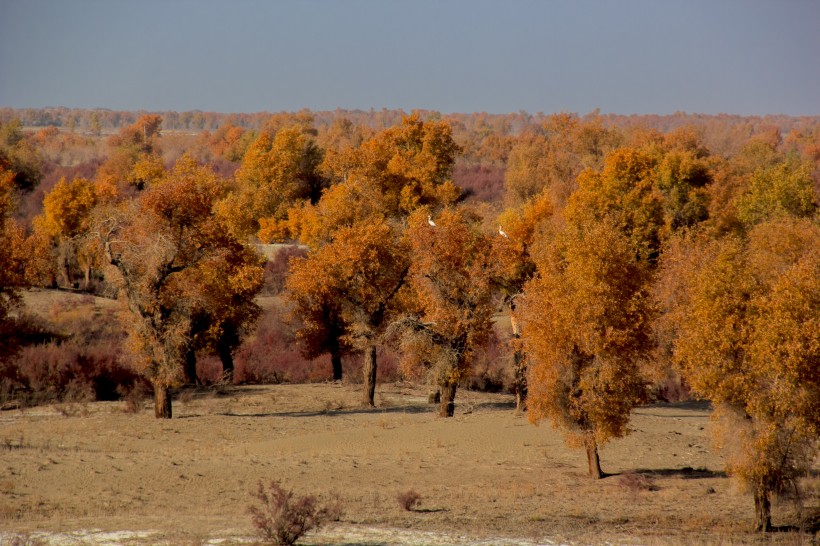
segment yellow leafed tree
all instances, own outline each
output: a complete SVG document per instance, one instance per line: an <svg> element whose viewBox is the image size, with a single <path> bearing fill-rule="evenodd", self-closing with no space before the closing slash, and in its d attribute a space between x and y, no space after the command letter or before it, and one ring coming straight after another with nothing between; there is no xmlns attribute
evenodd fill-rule
<svg viewBox="0 0 820 546"><path fill-rule="evenodd" d="M590 475L596 479L602 476L597 447L603 443L626 434L631 410L646 398L647 383L641 368L652 346L651 323L654 309L647 291L650 272L647 262L638 259L634 248L613 222L604 220L571 225L544 235L535 256L537 275L526 284L521 300L522 336L528 359L528 417L534 424L546 418L564 432L571 445L583 446L586 450Z"/></svg>
<svg viewBox="0 0 820 546"><path fill-rule="evenodd" d="M103 253L115 272L114 276L129 311L126 327L135 366L154 386L156 418L172 417L170 389L184 381L184 357L196 340L198 314L208 314L207 329L220 329L228 321L251 322L257 315L253 297L261 287L263 274L259 256L231 235L212 209L224 190L224 185L213 172L184 156L162 184L152 185L135 199L97 211L94 229L99 238Z"/></svg>
<svg viewBox="0 0 820 546"><path fill-rule="evenodd" d="M402 322L401 344L405 355L404 367L423 373L441 390L440 416L447 417L454 416L456 390L459 382L470 370L475 353L485 343L492 328L492 317L495 312L493 274L494 265L490 236L481 232L478 219L463 209L444 209L432 223L422 209L411 216L406 237L411 248L410 284L415 300Z"/></svg>
<svg viewBox="0 0 820 546"><path fill-rule="evenodd" d="M716 405L716 444L726 457L728 471L746 485L753 494L755 508L754 529L761 531L772 529L770 496L795 487L797 478L810 466L817 453L817 439L820 432L820 248L820 226L811 219L781 218L764 222L753 228L747 238L733 236L718 240L693 240L682 244L665 259L664 279L672 288L666 301L675 334L674 358L693 390Z"/></svg>

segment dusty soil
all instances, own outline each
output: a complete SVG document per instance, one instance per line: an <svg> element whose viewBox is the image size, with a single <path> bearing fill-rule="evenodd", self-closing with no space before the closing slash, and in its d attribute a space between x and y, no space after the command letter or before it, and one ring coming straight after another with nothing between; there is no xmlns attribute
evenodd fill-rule
<svg viewBox="0 0 820 546"><path fill-rule="evenodd" d="M758 540L745 532L751 524L752 500L722 474L722 461L708 449L708 408L701 405L659 405L635 410L632 434L602 448L602 467L612 475L595 483L586 476L584 453L566 447L560 434L545 426L535 427L514 410L510 396L459 391L455 418L438 418L426 401L426 390L409 384L379 385L376 410L360 408L358 385L320 384L228 387L178 393L173 420L155 420L147 399L141 412L129 413L124 402L68 404L0 412L0 542L79 544L217 544L254 541L256 535L246 508L254 501L248 493L262 480L276 479L297 492L341 501L342 520L302 539L310 544L448 544L747 543ZM792 504L774 506L775 525L795 524L798 516ZM397 493L416 490L423 499L414 511L403 511L396 499ZM777 542L811 543L813 535L796 531L774 535ZM805 500L816 505L820 495L815 479L813 492Z"/></svg>

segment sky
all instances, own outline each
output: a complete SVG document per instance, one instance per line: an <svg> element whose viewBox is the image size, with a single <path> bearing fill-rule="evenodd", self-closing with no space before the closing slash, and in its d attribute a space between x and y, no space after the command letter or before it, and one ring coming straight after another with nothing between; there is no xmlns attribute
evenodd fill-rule
<svg viewBox="0 0 820 546"><path fill-rule="evenodd" d="M820 2L813 0L338 0L0 0L0 106L19 108L58 106L123 110L241 112L389 108L437 110L441 112L556 112L642 114L698 113L820 115Z"/></svg>

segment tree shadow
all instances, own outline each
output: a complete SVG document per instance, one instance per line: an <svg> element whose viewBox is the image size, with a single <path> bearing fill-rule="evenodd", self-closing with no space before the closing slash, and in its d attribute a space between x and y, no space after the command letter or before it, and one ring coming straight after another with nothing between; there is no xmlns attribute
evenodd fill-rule
<svg viewBox="0 0 820 546"><path fill-rule="evenodd" d="M727 473L724 471L717 471L701 468L684 467L682 468L651 469L636 469L631 472L650 477L678 477L684 479L699 479L722 478L727 478Z"/></svg>
<svg viewBox="0 0 820 546"><path fill-rule="evenodd" d="M666 402L660 401L639 406L642 408L672 408L688 410L712 410L712 405L710 401L706 400L692 399L678 402Z"/></svg>
<svg viewBox="0 0 820 546"><path fill-rule="evenodd" d="M497 410L506 410L515 409L516 405L515 401L508 401L503 402L485 402L477 404L474 407L478 409Z"/></svg>
<svg viewBox="0 0 820 546"><path fill-rule="evenodd" d="M450 510L446 508L415 508L408 511L422 514L435 513L445 512L449 512Z"/></svg>
<svg viewBox="0 0 820 546"><path fill-rule="evenodd" d="M273 412L251 413L216 412L211 415L218 415L236 417L286 417L301 418L327 416L368 415L377 414L381 415L388 414L406 414L433 413L436 411L427 406L411 405L406 406L396 406L369 408L368 407L344 409L328 409L305 411Z"/></svg>

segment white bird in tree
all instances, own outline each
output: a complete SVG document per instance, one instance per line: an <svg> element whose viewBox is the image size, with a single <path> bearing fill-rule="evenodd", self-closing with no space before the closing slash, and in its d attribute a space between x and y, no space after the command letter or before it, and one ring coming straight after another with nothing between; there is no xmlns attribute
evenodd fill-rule
<svg viewBox="0 0 820 546"><path fill-rule="evenodd" d="M506 238L508 238L508 236L503 230L501 226L499 224L499 228L498 231L500 235Z"/></svg>
<svg viewBox="0 0 820 546"><path fill-rule="evenodd" d="M433 221L430 215L428 215L428 224L433 227L436 227L436 225Z"/></svg>

